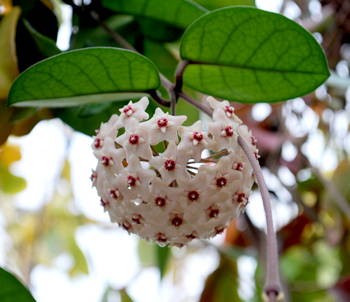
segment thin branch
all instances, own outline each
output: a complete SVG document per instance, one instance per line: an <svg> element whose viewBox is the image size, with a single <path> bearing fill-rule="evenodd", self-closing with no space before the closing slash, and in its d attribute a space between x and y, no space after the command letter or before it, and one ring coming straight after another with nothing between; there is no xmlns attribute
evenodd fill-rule
<svg viewBox="0 0 350 302"><path fill-rule="evenodd" d="M208 106L204 105L201 103L193 99L189 96L182 92L178 92L178 96L179 96L186 101L191 104L195 107L197 108L211 117L212 115L212 111Z"/></svg>
<svg viewBox="0 0 350 302"><path fill-rule="evenodd" d="M175 77L175 85L174 90L176 94L182 91L183 81L183 74L185 69L189 63L189 61L185 60L182 61L181 60L176 70Z"/></svg>
<svg viewBox="0 0 350 302"><path fill-rule="evenodd" d="M124 48L127 49L137 52L137 51L131 44L115 31L113 30L101 20L99 16L95 11L91 11L90 14L93 19L109 34L114 41L115 42Z"/></svg>
<svg viewBox="0 0 350 302"><path fill-rule="evenodd" d="M146 92L149 93L149 94L155 101L161 105L166 107L170 107L171 105L171 103L167 100L163 99L158 93L156 90L150 90Z"/></svg>
<svg viewBox="0 0 350 302"><path fill-rule="evenodd" d="M266 252L267 256L266 267L266 278L264 291L270 302L277 301L277 297L281 294L281 286L279 274L279 270L278 253L276 236L273 223L273 219L270 199L269 195L263 176L258 160L255 158L254 154L250 151L249 146L242 136L238 136L238 142L244 152L254 171L256 178L257 182L259 186L262 198L266 218L267 234L266 242L267 242Z"/></svg>

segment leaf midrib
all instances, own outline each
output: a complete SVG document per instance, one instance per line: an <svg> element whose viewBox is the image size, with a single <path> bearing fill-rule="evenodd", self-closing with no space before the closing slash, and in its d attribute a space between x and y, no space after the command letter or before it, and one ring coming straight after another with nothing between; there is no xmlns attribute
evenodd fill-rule
<svg viewBox="0 0 350 302"><path fill-rule="evenodd" d="M236 64L215 63L202 61L189 61L189 66L192 65L197 65L201 66L208 65L210 66L225 67L233 68L242 69L254 71L265 71L269 72L288 73L298 73L303 74L322 75L330 75L329 71L325 73L306 71L293 70L283 69L277 69L267 68L261 67L247 66Z"/></svg>

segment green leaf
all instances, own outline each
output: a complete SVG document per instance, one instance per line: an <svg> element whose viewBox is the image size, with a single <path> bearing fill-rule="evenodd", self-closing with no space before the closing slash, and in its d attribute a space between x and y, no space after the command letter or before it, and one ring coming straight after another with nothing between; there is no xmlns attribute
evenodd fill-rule
<svg viewBox="0 0 350 302"><path fill-rule="evenodd" d="M229 6L238 5L242 5L255 6L255 0L195 0L195 2L208 9L208 10L212 10Z"/></svg>
<svg viewBox="0 0 350 302"><path fill-rule="evenodd" d="M157 264L160 274L160 278L162 279L165 273L168 262L170 258L171 253L170 252L170 248L168 247L161 247L157 245L154 245L155 249Z"/></svg>
<svg viewBox="0 0 350 302"><path fill-rule="evenodd" d="M238 272L237 267L237 263L224 257L221 257L219 266L212 274L208 276L202 293L199 302L240 302L241 300L238 294Z"/></svg>
<svg viewBox="0 0 350 302"><path fill-rule="evenodd" d="M0 301L3 302L14 302L12 301L20 302L35 302L35 300L30 293L26 287L12 274L5 270L4 269L0 268Z"/></svg>
<svg viewBox="0 0 350 302"><path fill-rule="evenodd" d="M180 51L182 58L193 62L186 69L184 73L184 83L192 88L211 95L239 102L276 102L304 95L312 91L324 82L329 77L329 72L326 59L320 46L310 33L294 22L281 15L249 7L230 7L217 10L205 15L192 24L187 30L182 38Z"/></svg>
<svg viewBox="0 0 350 302"><path fill-rule="evenodd" d="M117 0L119 1L111 0L103 0L102 2L103 6L117 12L148 17L171 24L180 28L185 28L204 13L208 10L195 3L189 0L169 0L165 1L161 0Z"/></svg>
<svg viewBox="0 0 350 302"><path fill-rule="evenodd" d="M96 47L62 53L35 64L20 75L11 88L8 101L9 105L24 106L34 106L61 107L91 103L124 100L145 95L140 92L158 88L160 84L159 75L155 65L148 59L143 56L131 51L115 48L104 47L98 48Z"/></svg>
<svg viewBox="0 0 350 302"><path fill-rule="evenodd" d="M25 26L32 36L33 39L36 45L40 51L45 57L49 57L60 53L61 52L58 48L53 40L43 35L34 29L27 20L23 20L23 22Z"/></svg>

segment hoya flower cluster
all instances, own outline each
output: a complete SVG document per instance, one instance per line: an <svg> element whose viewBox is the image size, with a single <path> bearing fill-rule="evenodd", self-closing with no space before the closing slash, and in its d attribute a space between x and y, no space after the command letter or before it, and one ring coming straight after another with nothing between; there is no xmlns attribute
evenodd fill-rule
<svg viewBox="0 0 350 302"><path fill-rule="evenodd" d="M172 245L181 246L196 238L209 238L222 232L226 226L248 202L248 195L254 182L253 171L237 142L238 133L248 142L253 153L258 156L255 141L247 128L234 113L234 109L227 101L219 102L209 96L207 100L213 110L213 120L204 124L199 120L191 126L182 126L187 116L172 116L157 108L153 117L148 120L149 115L145 112L149 102L146 96L136 103L131 102L120 110L120 115L113 115L107 123L102 124L93 142L94 153L98 160L98 165L92 176L92 181L98 192L103 207L109 213L111 221L117 223L127 231L137 234L145 239L155 241L161 245Z"/></svg>

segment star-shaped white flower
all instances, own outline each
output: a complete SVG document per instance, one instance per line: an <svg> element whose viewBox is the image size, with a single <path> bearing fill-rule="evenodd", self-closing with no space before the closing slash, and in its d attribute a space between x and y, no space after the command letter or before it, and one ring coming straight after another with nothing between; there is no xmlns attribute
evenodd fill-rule
<svg viewBox="0 0 350 302"><path fill-rule="evenodd" d="M120 116L121 120L126 128L129 126L130 121L134 120L141 121L148 119L149 116L147 112L145 111L149 103L149 101L147 97L146 96L141 98L138 102L134 103L131 100L127 105L120 109L118 110L121 112Z"/></svg>
<svg viewBox="0 0 350 302"><path fill-rule="evenodd" d="M161 175L162 180L165 184L169 184L176 179L188 179L189 175L186 171L187 158L181 156L177 151L177 147L175 142L170 142L166 150L158 156L154 157L150 162L150 165L156 169Z"/></svg>
<svg viewBox="0 0 350 302"><path fill-rule="evenodd" d="M235 122L239 124L243 122L235 115L234 110L235 110L233 106L226 100L222 101L219 101L214 98L210 96L208 98L207 96L207 101L212 109L213 109L213 120L215 121L219 121L223 119L227 119Z"/></svg>
<svg viewBox="0 0 350 302"><path fill-rule="evenodd" d="M131 201L137 199L147 199L149 194L149 188L152 178L155 177L155 172L149 169L143 168L140 162L136 156L130 156L128 159L128 166L116 176L116 181L119 185L118 189L125 199Z"/></svg>
<svg viewBox="0 0 350 302"><path fill-rule="evenodd" d="M199 161L201 157L201 153L205 148L208 144L208 139L207 134L203 131L202 126L202 121L198 121L191 126L187 127L179 127L179 133L181 140L178 146L178 150L181 152L184 152L185 155L193 157L195 160Z"/></svg>
<svg viewBox="0 0 350 302"><path fill-rule="evenodd" d="M178 127L188 118L185 116L173 116L163 112L161 108L157 108L153 117L148 121L141 124L150 128L150 143L153 145L157 144L162 141L168 141L168 142L177 140L177 133Z"/></svg>
<svg viewBox="0 0 350 302"><path fill-rule="evenodd" d="M144 159L150 159L152 156L152 151L150 147L149 140L149 135L147 130L143 127L139 127L139 123L135 120L130 123L128 128L125 133L116 139L115 142L121 145L126 151L127 157L132 154Z"/></svg>
<svg viewBox="0 0 350 302"><path fill-rule="evenodd" d="M226 121L227 120L220 120L222 121L217 121L209 124L208 127L208 131L212 136L210 140L209 148L213 150L214 151L219 151L223 149L227 148L233 144L237 139L237 128L238 124L231 123Z"/></svg>
<svg viewBox="0 0 350 302"><path fill-rule="evenodd" d="M207 175L208 179L208 188L214 196L218 192L222 192L231 191L233 186L237 183L238 185L242 180L242 175L241 171L236 171L234 163L232 156L228 155L227 156L220 158L219 162L213 166L204 165L200 167L199 173L203 173Z"/></svg>

